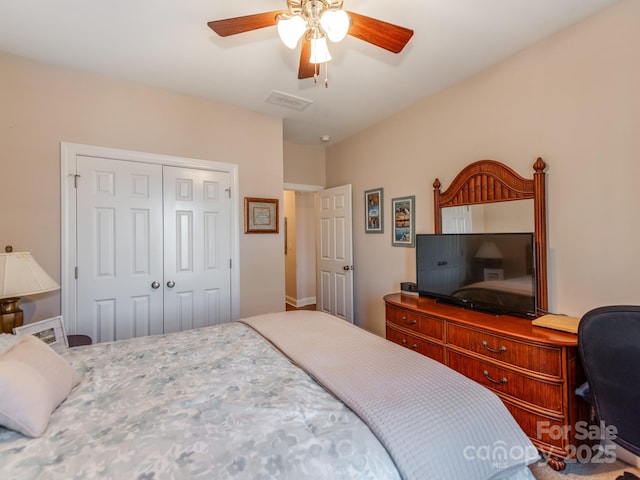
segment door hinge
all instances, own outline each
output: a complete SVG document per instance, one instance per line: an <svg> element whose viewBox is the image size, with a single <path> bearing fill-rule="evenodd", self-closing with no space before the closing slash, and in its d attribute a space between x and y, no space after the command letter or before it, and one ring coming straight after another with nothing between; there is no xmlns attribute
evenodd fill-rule
<svg viewBox="0 0 640 480"><path fill-rule="evenodd" d="M234 268L232 266L232 259L229 259L229 267L230 269Z"/></svg>
<svg viewBox="0 0 640 480"><path fill-rule="evenodd" d="M75 279L78 279L78 267L76 266L75 265L74 272Z"/></svg>

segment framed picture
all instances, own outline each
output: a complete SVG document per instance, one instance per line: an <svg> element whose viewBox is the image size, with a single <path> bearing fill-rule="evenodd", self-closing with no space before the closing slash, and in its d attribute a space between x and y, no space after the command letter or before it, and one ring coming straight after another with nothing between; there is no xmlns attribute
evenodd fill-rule
<svg viewBox="0 0 640 480"><path fill-rule="evenodd" d="M392 246L415 247L415 196L392 198L393 227L392 232Z"/></svg>
<svg viewBox="0 0 640 480"><path fill-rule="evenodd" d="M245 233L278 233L279 229L278 214L278 199L257 198L245 197L244 201L245 211Z"/></svg>
<svg viewBox="0 0 640 480"><path fill-rule="evenodd" d="M18 336L30 334L38 338L47 344L56 351L62 350L68 348L68 340L64 328L62 316L59 316L18 327L13 329L14 333Z"/></svg>
<svg viewBox="0 0 640 480"><path fill-rule="evenodd" d="M384 229L383 216L383 188L378 188L365 191L365 233L383 233Z"/></svg>

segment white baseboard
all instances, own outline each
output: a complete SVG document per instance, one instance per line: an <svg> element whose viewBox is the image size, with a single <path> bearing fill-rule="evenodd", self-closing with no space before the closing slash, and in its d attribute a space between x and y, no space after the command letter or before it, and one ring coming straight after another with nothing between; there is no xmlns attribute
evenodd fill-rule
<svg viewBox="0 0 640 480"><path fill-rule="evenodd" d="M608 439L604 438L605 439L601 439L601 445L606 446L606 451L614 451L617 459L622 461L637 468L640 468L640 457L636 456L632 453Z"/></svg>
<svg viewBox="0 0 640 480"><path fill-rule="evenodd" d="M310 305L316 304L316 297L309 297L298 299L287 296L286 295L285 302L288 304L296 308L300 308L303 307Z"/></svg>

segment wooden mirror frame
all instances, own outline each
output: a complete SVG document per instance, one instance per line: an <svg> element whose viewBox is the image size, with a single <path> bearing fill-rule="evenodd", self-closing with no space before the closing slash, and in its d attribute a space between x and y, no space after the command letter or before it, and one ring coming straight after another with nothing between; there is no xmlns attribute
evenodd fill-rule
<svg viewBox="0 0 640 480"><path fill-rule="evenodd" d="M434 192L435 234L442 234L442 208L530 199L534 199L534 229L536 276L537 314L548 312L547 270L546 180L546 163L539 157L533 165L534 173L532 179L523 178L507 166L494 160L482 160L472 163L459 172L447 190L441 193L441 184L437 177L433 184Z"/></svg>

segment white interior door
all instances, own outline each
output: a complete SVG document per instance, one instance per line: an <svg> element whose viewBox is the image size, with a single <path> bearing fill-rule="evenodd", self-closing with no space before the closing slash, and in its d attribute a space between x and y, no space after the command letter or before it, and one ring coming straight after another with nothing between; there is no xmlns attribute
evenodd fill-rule
<svg viewBox="0 0 640 480"><path fill-rule="evenodd" d="M164 331L170 332L228 322L231 316L230 261L230 176L226 173L164 166L164 228L165 254L164 283Z"/></svg>
<svg viewBox="0 0 640 480"><path fill-rule="evenodd" d="M353 259L352 236L352 193L351 184L320 191L317 196L317 204L316 211L318 220L317 258L317 280L318 298L317 309L334 315L353 323Z"/></svg>
<svg viewBox="0 0 640 480"><path fill-rule="evenodd" d="M159 283L163 277L162 208L162 167L158 165L82 156L77 156L77 163L77 292L77 333L89 335L97 342L163 333L163 293Z"/></svg>
<svg viewBox="0 0 640 480"><path fill-rule="evenodd" d="M442 233L469 233L473 231L471 208L467 204L466 206L448 207L442 209Z"/></svg>

